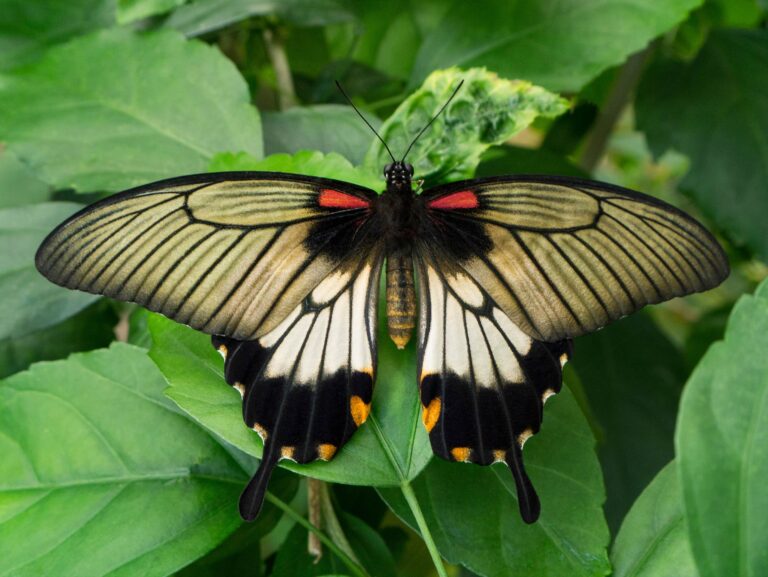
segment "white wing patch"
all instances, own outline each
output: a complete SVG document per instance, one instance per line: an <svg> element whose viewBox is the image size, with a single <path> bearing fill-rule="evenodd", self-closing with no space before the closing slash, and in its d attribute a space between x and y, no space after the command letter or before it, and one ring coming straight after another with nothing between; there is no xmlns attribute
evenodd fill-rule
<svg viewBox="0 0 768 577"><path fill-rule="evenodd" d="M297 385L314 386L324 378L341 371L358 371L374 375L374 358L377 290L381 258L367 260L356 270L348 269L335 272L324 281L276 328L259 339L259 344L266 349L272 349L264 371L265 378L287 378Z"/></svg>
<svg viewBox="0 0 768 577"><path fill-rule="evenodd" d="M520 361L531 349L533 339L521 331L487 296L480 286L468 276L460 273L441 275L429 261L421 264L422 278L421 306L428 308L424 312L429 319L421 324L421 344L423 352L419 377L421 381L429 374L454 374L473 383L478 387L494 388L509 384L523 383L525 379Z"/></svg>

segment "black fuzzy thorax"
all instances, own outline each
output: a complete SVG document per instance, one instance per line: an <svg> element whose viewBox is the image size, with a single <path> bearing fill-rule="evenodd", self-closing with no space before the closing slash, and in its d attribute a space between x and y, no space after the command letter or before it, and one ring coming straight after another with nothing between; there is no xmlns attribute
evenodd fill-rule
<svg viewBox="0 0 768 577"><path fill-rule="evenodd" d="M388 183L387 190L377 198L374 214L374 227L376 235L384 241L388 253L395 251L406 251L412 248L421 230L424 214L423 202L420 197L416 196L409 181L399 186L394 183Z"/></svg>

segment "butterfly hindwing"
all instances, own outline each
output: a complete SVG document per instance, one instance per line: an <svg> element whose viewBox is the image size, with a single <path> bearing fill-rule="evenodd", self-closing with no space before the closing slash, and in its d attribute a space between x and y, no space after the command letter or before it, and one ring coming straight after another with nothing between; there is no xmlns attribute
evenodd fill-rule
<svg viewBox="0 0 768 577"><path fill-rule="evenodd" d="M253 519L259 512L272 469L282 457L304 464L317 459L330 460L369 415L376 367L376 326L378 286L382 260L381 249L371 248L346 261L324 280L272 331L253 341L240 341L226 337L213 336L213 344L225 356L225 375L227 382L239 390L243 396L243 416L245 423L262 437L264 444L261 465L241 497L240 509L244 519Z"/></svg>
<svg viewBox="0 0 768 577"><path fill-rule="evenodd" d="M348 183L290 174L253 172L204 174L158 182L122 193L88 207L59 226L45 239L36 256L37 268L54 283L135 303L205 332L249 341L270 331L365 239L367 219L375 192Z"/></svg>
<svg viewBox="0 0 768 577"><path fill-rule="evenodd" d="M428 190L421 196L427 213L421 233L444 249L461 268L483 286L514 323L534 338L552 342L593 331L645 305L717 286L729 271L726 256L711 234L688 215L657 199L610 185L576 179L536 176L513 176L453 183Z"/></svg>
<svg viewBox="0 0 768 577"><path fill-rule="evenodd" d="M522 448L527 438L538 432L542 421L543 405L547 398L560 390L562 377L561 368L570 353L570 342L546 343L534 339L518 328L478 283L435 249L422 245L416 253L420 290L419 357L419 381L424 424L428 431L434 453L445 459L486 465L504 461L512 471L517 487L521 513L526 523L535 521L539 513L539 501L523 466Z"/></svg>

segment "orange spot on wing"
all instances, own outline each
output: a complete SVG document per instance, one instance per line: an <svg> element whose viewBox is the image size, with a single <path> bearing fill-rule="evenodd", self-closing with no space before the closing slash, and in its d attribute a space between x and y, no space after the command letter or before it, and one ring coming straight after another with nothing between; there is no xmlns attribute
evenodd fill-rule
<svg viewBox="0 0 768 577"><path fill-rule="evenodd" d="M365 422L370 412L370 404L366 404L361 397L355 395L350 398L350 413L355 423L358 427Z"/></svg>
<svg viewBox="0 0 768 577"><path fill-rule="evenodd" d="M318 453L320 459L327 461L332 459L335 454L337 450L336 446L332 444L320 444L317 449Z"/></svg>
<svg viewBox="0 0 768 577"><path fill-rule="evenodd" d="M428 202L428 207L434 209L450 210L457 209L473 209L479 207L479 201L475 192L468 191L461 191L449 194Z"/></svg>
<svg viewBox="0 0 768 577"><path fill-rule="evenodd" d="M321 207L328 208L344 208L348 209L355 208L367 208L371 205L367 200L345 193L331 189L323 189L320 194L318 199L318 203Z"/></svg>
<svg viewBox="0 0 768 577"><path fill-rule="evenodd" d="M441 411L441 398L436 397L430 401L429 405L423 408L422 415L422 421L428 433L432 430L439 419Z"/></svg>
<svg viewBox="0 0 768 577"><path fill-rule="evenodd" d="M468 462L470 457L471 449L468 447L456 447L451 450L451 454L456 461L463 462Z"/></svg>

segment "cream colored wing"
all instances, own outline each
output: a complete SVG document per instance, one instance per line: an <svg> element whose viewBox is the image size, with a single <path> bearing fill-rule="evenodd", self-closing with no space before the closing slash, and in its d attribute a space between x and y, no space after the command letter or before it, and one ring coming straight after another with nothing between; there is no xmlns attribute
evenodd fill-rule
<svg viewBox="0 0 768 577"><path fill-rule="evenodd" d="M428 190L422 195L427 214L421 234L473 277L518 327L537 340L556 341L593 331L643 306L714 287L729 274L728 262L722 249L708 231L687 214L652 197L610 185L576 179L520 176L458 182Z"/></svg>
<svg viewBox="0 0 768 577"><path fill-rule="evenodd" d="M366 225L375 193L361 187L332 180L277 173L209 173L159 182L114 196L82 210L51 233L38 250L35 263L42 274L59 285L137 303L204 332L246 340L257 338L275 328L323 279L366 242Z"/></svg>

